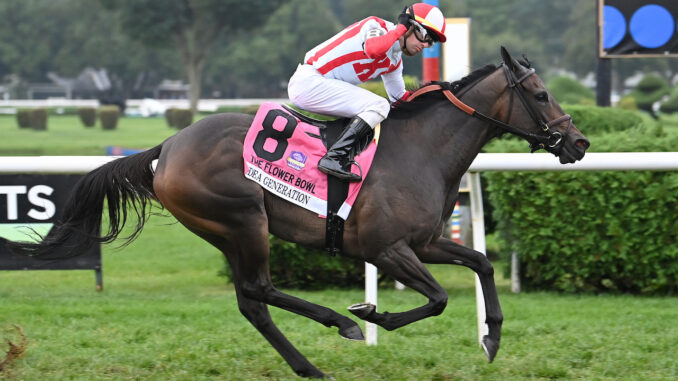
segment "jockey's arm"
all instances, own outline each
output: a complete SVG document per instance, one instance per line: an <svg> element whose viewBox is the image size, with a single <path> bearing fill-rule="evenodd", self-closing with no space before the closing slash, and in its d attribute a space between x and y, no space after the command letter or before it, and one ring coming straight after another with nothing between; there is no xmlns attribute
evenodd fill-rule
<svg viewBox="0 0 678 381"><path fill-rule="evenodd" d="M403 24L399 24L396 28L386 33L380 28L376 28L368 30L364 46L364 50L367 56L372 59L380 59L385 57L386 53L398 40L402 36L407 32L407 28Z"/></svg>
<svg viewBox="0 0 678 381"><path fill-rule="evenodd" d="M381 76L386 91L388 95L391 102L401 101L405 101L411 93L406 90L402 72L403 72L403 66L401 60L397 69L390 73Z"/></svg>

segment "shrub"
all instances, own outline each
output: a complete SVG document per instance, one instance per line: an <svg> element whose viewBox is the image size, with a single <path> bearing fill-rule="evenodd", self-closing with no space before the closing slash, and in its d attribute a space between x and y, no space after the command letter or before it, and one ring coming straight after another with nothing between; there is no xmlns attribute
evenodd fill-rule
<svg viewBox="0 0 678 381"><path fill-rule="evenodd" d="M219 106L213 113L217 114L220 113L240 113L244 112L243 110L244 106Z"/></svg>
<svg viewBox="0 0 678 381"><path fill-rule="evenodd" d="M240 112L252 115L256 115L257 112L260 107L260 105L250 105L248 106L244 106L241 110Z"/></svg>
<svg viewBox="0 0 678 381"><path fill-rule="evenodd" d="M31 110L29 109L18 109L17 112L17 121L19 128L29 128L31 127L31 123L30 118Z"/></svg>
<svg viewBox="0 0 678 381"><path fill-rule="evenodd" d="M489 172L483 175L489 182L488 190L498 231L504 242L502 250L508 253L515 251L520 254L522 285L527 289L544 289L571 292L599 292L604 291L642 293L675 293L678 289L678 223L674 213L678 207L678 173L649 171L602 171L598 172ZM601 152L626 151L673 151L678 144L678 131L658 128L658 124L649 122L619 131L604 132L590 136L592 150ZM506 141L491 145L495 153L512 147Z"/></svg>
<svg viewBox="0 0 678 381"><path fill-rule="evenodd" d="M105 105L99 107L99 116L103 130L112 130L116 128L118 122L120 111L119 107L116 105Z"/></svg>
<svg viewBox="0 0 678 381"><path fill-rule="evenodd" d="M192 124L193 122L193 112L189 109L175 109L171 114L173 121L173 125L175 128L182 129Z"/></svg>
<svg viewBox="0 0 678 381"><path fill-rule="evenodd" d="M31 109L29 120L30 118L30 125L32 129L39 130L46 130L47 128L48 110L43 108L37 108L32 110Z"/></svg>
<svg viewBox="0 0 678 381"><path fill-rule="evenodd" d="M572 78L560 76L552 79L547 83L547 87L553 96L559 103L572 104L589 104L593 101L595 104L595 95L593 91Z"/></svg>
<svg viewBox="0 0 678 381"><path fill-rule="evenodd" d="M678 174L665 172L579 172L521 173L497 172L488 174L490 195L499 232L509 245L504 250L520 253L522 284L527 289L542 289L572 292L589 291L615 291L639 293L676 292L678 285L678 243L676 239L678 224L673 216L678 205Z"/></svg>
<svg viewBox="0 0 678 381"><path fill-rule="evenodd" d="M653 113L652 107L654 103L660 100L665 95L669 94L669 86L667 82L657 75L649 74L643 78L632 92L632 96L635 98L638 108L648 112Z"/></svg>
<svg viewBox="0 0 678 381"><path fill-rule="evenodd" d="M678 87L673 89L668 100L661 104L660 109L661 112L666 113L673 113L678 111Z"/></svg>
<svg viewBox="0 0 678 381"><path fill-rule="evenodd" d="M572 116L573 121L579 130L585 135L598 134L605 132L621 131L634 128L640 126L643 122L643 118L636 112L612 108L581 105L563 105L564 111Z"/></svg>
<svg viewBox="0 0 678 381"><path fill-rule="evenodd" d="M82 107L78 108L77 112L81 121L85 127L93 127L96 123L96 109L93 107Z"/></svg>
<svg viewBox="0 0 678 381"><path fill-rule="evenodd" d="M169 108L164 112L165 119L169 127L176 127L173 115L176 109L174 108Z"/></svg>
<svg viewBox="0 0 678 381"><path fill-rule="evenodd" d="M629 95L627 95L622 97L617 105L617 107L622 109L636 111L638 108L636 101L634 97Z"/></svg>

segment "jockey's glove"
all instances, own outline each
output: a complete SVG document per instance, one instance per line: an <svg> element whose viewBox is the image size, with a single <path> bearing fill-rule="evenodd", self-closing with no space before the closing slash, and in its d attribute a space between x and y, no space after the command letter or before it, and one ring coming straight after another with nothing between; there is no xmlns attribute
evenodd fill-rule
<svg viewBox="0 0 678 381"><path fill-rule="evenodd" d="M403 25L408 29L409 29L411 25L411 21L414 20L414 16L410 13L407 12L408 8L406 7L403 11L398 17L398 23Z"/></svg>

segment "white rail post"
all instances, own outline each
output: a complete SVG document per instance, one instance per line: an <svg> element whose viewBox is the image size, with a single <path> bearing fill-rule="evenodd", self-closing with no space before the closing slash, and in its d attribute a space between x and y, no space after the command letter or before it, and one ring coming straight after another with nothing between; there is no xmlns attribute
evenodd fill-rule
<svg viewBox="0 0 678 381"><path fill-rule="evenodd" d="M377 285L378 281L377 278L378 272L375 266L366 262L365 265L365 299L366 303L370 303L377 306ZM366 345L377 345L377 325L369 322L365 322L366 332Z"/></svg>
<svg viewBox="0 0 678 381"><path fill-rule="evenodd" d="M511 259L511 291L514 293L520 293L521 291L519 261L518 255L516 252L512 252Z"/></svg>
<svg viewBox="0 0 678 381"><path fill-rule="evenodd" d="M473 249L486 255L486 248L484 222L484 215L482 199L482 193L480 180L480 176L478 172L469 172L470 184L470 196L472 223L473 239ZM482 343L482 338L489 333L489 328L485 322L486 318L485 310L485 306L482 287L477 275L475 275L475 285L477 310L479 343Z"/></svg>

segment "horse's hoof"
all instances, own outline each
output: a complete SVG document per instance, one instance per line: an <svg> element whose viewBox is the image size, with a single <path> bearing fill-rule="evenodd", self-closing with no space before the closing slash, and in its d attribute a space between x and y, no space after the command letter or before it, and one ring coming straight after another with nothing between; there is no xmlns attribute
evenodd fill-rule
<svg viewBox="0 0 678 381"><path fill-rule="evenodd" d="M366 339L365 338L362 331L360 327L356 324L356 325L348 327L349 328L341 329L340 328L339 333L343 338L354 341L363 341Z"/></svg>
<svg viewBox="0 0 678 381"><path fill-rule="evenodd" d="M367 320L365 319L376 311L376 306L370 303L360 303L358 304L354 304L348 307L349 312L350 312L362 320Z"/></svg>
<svg viewBox="0 0 678 381"><path fill-rule="evenodd" d="M322 379L326 379L326 377L333 379L331 376L328 376L323 373L319 370L315 368L310 368L312 369L297 370L296 372L298 376L306 378Z"/></svg>
<svg viewBox="0 0 678 381"><path fill-rule="evenodd" d="M492 363L498 351L499 347L499 341L492 339L487 335L482 338L482 347L488 359L489 363Z"/></svg>

